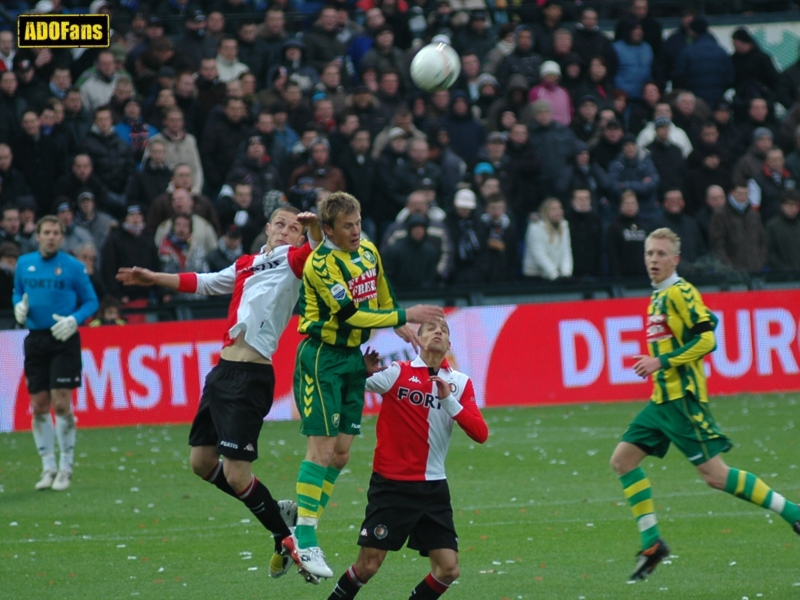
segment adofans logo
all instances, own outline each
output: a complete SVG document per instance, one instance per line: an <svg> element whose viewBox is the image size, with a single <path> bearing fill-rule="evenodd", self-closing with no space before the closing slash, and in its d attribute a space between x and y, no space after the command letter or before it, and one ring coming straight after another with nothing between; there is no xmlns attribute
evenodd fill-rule
<svg viewBox="0 0 800 600"><path fill-rule="evenodd" d="M110 23L109 16L104 14L96 15L83 14L67 15L51 15L30 14L26 15L18 15L18 48L106 48L110 46Z"/></svg>

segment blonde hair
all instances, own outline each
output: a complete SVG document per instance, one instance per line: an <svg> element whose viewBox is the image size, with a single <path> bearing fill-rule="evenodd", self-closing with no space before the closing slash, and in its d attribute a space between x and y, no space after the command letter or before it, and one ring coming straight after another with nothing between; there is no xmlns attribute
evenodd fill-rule
<svg viewBox="0 0 800 600"><path fill-rule="evenodd" d="M540 219L548 233L548 242L553 243L555 237L561 238L563 230L561 224L557 227L552 224L548 218L548 214L551 208L555 205L561 206L560 200L553 197L551 197L544 200L539 210Z"/></svg>
<svg viewBox="0 0 800 600"><path fill-rule="evenodd" d="M652 239L664 239L670 241L676 254L680 256L681 246L681 242L679 236L669 228L664 227L655 230L648 235L645 244Z"/></svg>
<svg viewBox="0 0 800 600"><path fill-rule="evenodd" d="M320 202L318 209L319 219L322 224L333 227L337 217L341 214L349 215L355 213L360 213L360 204L354 196L345 192L334 192Z"/></svg>

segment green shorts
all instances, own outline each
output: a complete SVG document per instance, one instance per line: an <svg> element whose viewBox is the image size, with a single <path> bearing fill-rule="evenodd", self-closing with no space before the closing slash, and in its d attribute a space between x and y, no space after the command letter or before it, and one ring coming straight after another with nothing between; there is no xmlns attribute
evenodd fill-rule
<svg viewBox="0 0 800 600"><path fill-rule="evenodd" d="M674 443L693 465L697 466L722 453L729 451L733 445L730 439L721 432L707 404L698 401L690 394L683 398L659 404L650 401L632 421L622 437L622 441L636 445L649 454L661 458L665 456L671 443Z"/></svg>
<svg viewBox="0 0 800 600"><path fill-rule="evenodd" d="M355 435L360 433L367 373L360 347L353 348L333 346L308 337L298 347L294 378L294 395L301 422L301 431L304 435L334 437L340 433Z"/></svg>

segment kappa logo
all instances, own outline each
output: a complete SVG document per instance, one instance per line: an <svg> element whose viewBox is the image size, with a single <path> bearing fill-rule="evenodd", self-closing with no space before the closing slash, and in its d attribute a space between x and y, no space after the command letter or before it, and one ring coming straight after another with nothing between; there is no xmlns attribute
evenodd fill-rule
<svg viewBox="0 0 800 600"><path fill-rule="evenodd" d="M255 450L252 444L253 443L249 443L245 446L244 450L250 452L255 452Z"/></svg>
<svg viewBox="0 0 800 600"><path fill-rule="evenodd" d="M362 537L368 537L368 531L366 528L362 528L360 535Z"/></svg>
<svg viewBox="0 0 800 600"><path fill-rule="evenodd" d="M409 382L418 384L422 384L421 383L420 379L415 376L413 376L409 378Z"/></svg>

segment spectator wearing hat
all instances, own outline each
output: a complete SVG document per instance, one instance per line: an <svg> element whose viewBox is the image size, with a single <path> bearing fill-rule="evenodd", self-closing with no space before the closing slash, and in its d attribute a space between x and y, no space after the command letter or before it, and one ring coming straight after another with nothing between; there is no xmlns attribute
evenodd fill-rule
<svg viewBox="0 0 800 600"><path fill-rule="evenodd" d="M758 207L762 218L762 222L767 223L779 212L781 200L785 192L797 189L797 183L790 172L785 168L785 159L783 151L779 148L774 147L767 151L761 170L753 178L748 181L748 195L753 206Z"/></svg>
<svg viewBox="0 0 800 600"><path fill-rule="evenodd" d="M12 301L14 286L14 275L17 261L20 255L20 251L16 244L9 242L0 242L0 310L10 310L14 307Z"/></svg>
<svg viewBox="0 0 800 600"><path fill-rule="evenodd" d="M361 126L368 128L373 136L377 136L390 122L391 118L380 106L380 103L367 86L359 85L354 88L351 96L348 102L350 108L358 115Z"/></svg>
<svg viewBox="0 0 800 600"><path fill-rule="evenodd" d="M83 106L89 111L93 113L95 109L108 103L114 91L117 81L121 77L113 53L107 49L99 52L96 58L94 68L85 81L75 82L81 92Z"/></svg>
<svg viewBox="0 0 800 600"><path fill-rule="evenodd" d="M473 105L473 110L477 110L479 119L484 126L488 123L489 112L494 102L498 99L500 88L495 77L487 73L482 73L478 78L476 82L476 87L478 91L478 96Z"/></svg>
<svg viewBox="0 0 800 600"><path fill-rule="evenodd" d="M479 267L479 261L482 250L481 243L483 227L477 214L477 200L474 192L469 189L461 189L456 192L453 204L455 210L446 216L445 224L452 247L452 267L450 274L449 283L456 285L470 285L479 283L482 279Z"/></svg>
<svg viewBox="0 0 800 600"><path fill-rule="evenodd" d="M118 224L116 220L107 213L97 210L94 194L91 191L87 190L78 194L77 203L77 210L74 215L74 224L85 229L91 234L95 248L102 248L109 233L112 227L116 227Z"/></svg>
<svg viewBox="0 0 800 600"><path fill-rule="evenodd" d="M741 133L738 126L733 119L733 110L731 104L723 100L712 107L711 118L716 124L719 132L719 144L729 151L730 161L735 162L739 156L735 154L736 146L741 140ZM750 139L747 143L752 143Z"/></svg>
<svg viewBox="0 0 800 600"><path fill-rule="evenodd" d="M614 199L620 202L623 192L631 190L636 194L639 214L645 219L649 220L659 216L660 210L657 194L660 182L660 177L652 161L645 151L639 147L633 135L627 133L623 138L622 154L609 166L609 178Z"/></svg>
<svg viewBox="0 0 800 600"><path fill-rule="evenodd" d="M589 148L584 142L578 141L575 148L576 152L563 185L559 191L561 197L572 198L576 189L586 190L590 191L591 209L599 214L602 213L604 217L610 217L608 207L608 197L612 191L607 172L591 160Z"/></svg>
<svg viewBox="0 0 800 600"><path fill-rule="evenodd" d="M489 131L506 131L510 125L504 122L504 114L510 112L513 116L513 122L522 121L530 118L529 111L528 94L530 89L524 76L517 74L510 76L503 97L498 98L489 108L486 119L486 126Z"/></svg>
<svg viewBox="0 0 800 600"><path fill-rule="evenodd" d="M131 148L119 136L114 129L111 111L108 107L98 107L94 113L94 123L79 150L90 157L94 166L94 173L101 180L108 190L107 196L109 212L115 216L124 214L124 195L135 170L135 166Z"/></svg>
<svg viewBox="0 0 800 600"><path fill-rule="evenodd" d="M657 194L662 198L667 190L674 189L683 190L687 174L686 162L680 149L669 138L671 121L666 117L662 116L654 120L656 138L647 147L652 161L659 175L660 181Z"/></svg>
<svg viewBox="0 0 800 600"><path fill-rule="evenodd" d="M31 191L24 177L18 170L13 167L13 161L14 157L11 147L5 143L0 143L0 206L15 204L20 197L30 195Z"/></svg>
<svg viewBox="0 0 800 600"><path fill-rule="evenodd" d="M506 152L507 148L508 134L496 131L488 134L484 146L480 149L476 159L477 164L473 170L474 174L479 164L485 169L487 166L491 167L490 173L498 176L507 182L510 178L508 171L510 160Z"/></svg>
<svg viewBox="0 0 800 600"><path fill-rule="evenodd" d="M18 84L16 94L25 101L27 106L41 110L50 94L48 83L37 74L37 69L35 61L36 55L30 50L21 50L15 55L14 62L14 71L17 77Z"/></svg>
<svg viewBox="0 0 800 600"><path fill-rule="evenodd" d="M730 170L725 166L722 158L724 150L717 144L706 147L700 163L695 167L689 170L684 189L685 193L686 209L687 214L694 216L703 211L710 188L717 187L723 190L730 189L733 181ZM706 220L710 220L710 214Z"/></svg>
<svg viewBox="0 0 800 600"><path fill-rule="evenodd" d="M539 181L539 199L557 195L560 185L567 173L569 163L574 155L577 140L570 129L554 121L551 107L548 101L541 99L532 104L533 123L530 127L530 140L534 148L547 149L539 155L541 166Z"/></svg>
<svg viewBox="0 0 800 600"><path fill-rule="evenodd" d="M738 109L735 116L739 119L744 118L748 102L751 98L758 97L774 99L774 91L778 86L779 75L772 58L762 50L746 28L740 27L733 32L732 39L735 54L731 57L734 74L734 88L736 92L735 105Z"/></svg>
<svg viewBox="0 0 800 600"><path fill-rule="evenodd" d="M780 212L767 223L766 230L768 253L768 263L771 270L777 272L800 272L800 217L800 193L796 190L791 190L783 193L780 202ZM2 260L2 252L0 248L0 260Z"/></svg>
<svg viewBox="0 0 800 600"><path fill-rule="evenodd" d="M587 94L580 98L577 104L577 109L574 116L569 125L575 135L576 139L584 142L588 145L593 146L599 142L601 131L598 121L599 113L597 101L595 97Z"/></svg>
<svg viewBox="0 0 800 600"><path fill-rule="evenodd" d="M234 37L225 37L220 44L216 60L217 70L219 79L224 83L236 80L242 73L249 71L249 67L238 59L238 40Z"/></svg>
<svg viewBox="0 0 800 600"><path fill-rule="evenodd" d="M56 181L64 172L67 159L66 150L56 137L43 134L39 115L37 111L27 108L21 117L21 133L12 145L13 153L18 168L32 192L39 207L48 212L52 210Z"/></svg>
<svg viewBox="0 0 800 600"><path fill-rule="evenodd" d="M438 125L445 128L449 135L453 150L458 155L468 164L473 164L478 154L478 150L485 140L486 134L485 130L472 114L468 97L466 93L460 90L456 90L451 94L450 107L449 113L439 121Z"/></svg>
<svg viewBox="0 0 800 600"><path fill-rule="evenodd" d="M61 247L61 251L71 254L78 247L83 244L95 244L92 234L85 228L75 223L75 216L71 205L66 196L59 196L56 200L56 215L64 230L63 236L64 240Z"/></svg>
<svg viewBox="0 0 800 600"><path fill-rule="evenodd" d="M620 122L615 117L606 121L605 125L601 126L601 134L600 139L596 145L590 149L592 161L605 171L607 171L610 165L622 151L622 139L624 135L624 131Z"/></svg>
<svg viewBox="0 0 800 600"><path fill-rule="evenodd" d="M148 15L142 13L143 29L142 34L138 36L134 42L128 46L128 50L125 56L123 56L125 70L129 73L136 73L138 69L142 67L140 59L147 50L150 41L164 36L164 25L161 19L157 16L152 14Z"/></svg>
<svg viewBox="0 0 800 600"><path fill-rule="evenodd" d="M604 56L611 42L608 38L600 29L598 25L598 14L595 8L585 7L581 12L578 23L575 25L573 33L573 51L577 53L581 58L585 65L589 65L592 58L599 56Z"/></svg>
<svg viewBox="0 0 800 600"><path fill-rule="evenodd" d="M207 256L207 261L210 272L218 272L230 266L243 255L244 251L242 241L242 232L240 228L233 223L226 229L224 234L220 237L218 247L210 252Z"/></svg>
<svg viewBox="0 0 800 600"><path fill-rule="evenodd" d="M706 17L698 16L693 19L689 27L689 34L693 42L679 54L672 72L673 87L689 89L711 107L723 98L724 92L734 84L733 64L730 57L708 30L709 25Z"/></svg>
<svg viewBox="0 0 800 600"><path fill-rule="evenodd" d="M196 8L185 15L183 33L176 45L176 51L182 55L191 63L193 70L199 68L202 58L216 55L218 48L218 40L206 35L207 18L201 9Z"/></svg>
<svg viewBox="0 0 800 600"><path fill-rule="evenodd" d="M736 163L733 170L733 180L736 185L747 186L748 181L755 178L762 169L768 151L773 147L774 139L773 133L770 129L762 127L754 130L752 136L752 144L744 155Z"/></svg>
<svg viewBox="0 0 800 600"><path fill-rule="evenodd" d="M22 230L22 226L19 207L15 205L6 205L0 208L0 243L14 243L19 250L19 254L24 254L35 250L37 245L33 239L25 236Z"/></svg>
<svg viewBox="0 0 800 600"><path fill-rule="evenodd" d="M485 211L480 217L481 227L479 240L482 250L479 259L479 268L483 283L503 283L517 281L520 270L520 239L517 233L519 227L508 213L506 200L502 193L488 196Z"/></svg>
<svg viewBox="0 0 800 600"><path fill-rule="evenodd" d="M495 74L501 86L507 89L512 76L517 75L524 77L526 90L539 83L540 71L543 60L542 56L536 52L534 46L535 40L534 33L528 25L519 25L514 32L514 50L503 59L500 63Z"/></svg>
<svg viewBox="0 0 800 600"><path fill-rule="evenodd" d="M406 235L391 242L381 254L386 276L392 283L395 290L399 292L408 292L437 288L441 282L436 268L441 258L441 248L428 239L428 218L421 214L416 213L409 215L405 222Z"/></svg>
<svg viewBox="0 0 800 600"><path fill-rule="evenodd" d="M532 104L538 100L545 100L551 105L552 116L554 121L566 127L570 125L574 111L569 92L558 83L561 77L561 69L555 61L547 61L542 64L540 71L541 83L532 88L528 96L528 100Z"/></svg>
<svg viewBox="0 0 800 600"><path fill-rule="evenodd" d="M529 224L526 235L522 272L526 277L539 278L551 281L561 278L570 278L573 273L573 260L570 236L569 222L565 220L563 206L557 198L548 198L542 203L539 213L539 219Z"/></svg>
<svg viewBox="0 0 800 600"><path fill-rule="evenodd" d="M642 21L634 17L625 20L622 27L618 32L617 40L612 44L606 56L610 74L612 75L615 87L625 92L630 99L639 101L645 83L653 78L653 67L656 53L648 42L644 38L644 33Z"/></svg>
<svg viewBox="0 0 800 600"><path fill-rule="evenodd" d="M595 279L603 276L603 223L601 218L593 208L592 191L586 188L576 187L571 192L571 199L565 218L569 226L571 251L573 262L572 276L578 279Z"/></svg>
<svg viewBox="0 0 800 600"><path fill-rule="evenodd" d="M747 186L735 183L724 206L714 212L711 220L709 234L709 247L714 254L723 264L736 270L751 273L760 273L767 264L768 252L766 233L759 212L751 206Z"/></svg>
<svg viewBox="0 0 800 600"><path fill-rule="evenodd" d="M669 119L669 140L678 147L679 147L684 158L687 158L692 151L693 147L688 135L684 130L676 126L672 120L673 111L670 105L665 102L659 102L655 105L654 112L654 120L646 125L636 137L637 144L644 149L646 147L656 139L656 132L655 119L662 117Z"/></svg>

